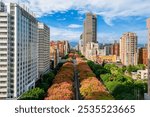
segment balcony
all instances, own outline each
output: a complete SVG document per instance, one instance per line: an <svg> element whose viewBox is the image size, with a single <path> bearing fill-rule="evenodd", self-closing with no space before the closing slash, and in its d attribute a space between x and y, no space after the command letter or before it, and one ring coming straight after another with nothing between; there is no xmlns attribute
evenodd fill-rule
<svg viewBox="0 0 150 117"><path fill-rule="evenodd" d="M7 92L7 88L3 88L5 89L0 89L0 92ZM0 93L0 95L1 95L1 94Z"/></svg>
<svg viewBox="0 0 150 117"><path fill-rule="evenodd" d="M3 39L5 40L0 40L0 43L7 43L7 39Z"/></svg>
<svg viewBox="0 0 150 117"><path fill-rule="evenodd" d="M0 28L0 32L8 32L8 29L7 28L5 29Z"/></svg>
<svg viewBox="0 0 150 117"><path fill-rule="evenodd" d="M0 70L7 70L7 67L0 67ZM1 62L0 63L2 66Z"/></svg>
<svg viewBox="0 0 150 117"><path fill-rule="evenodd" d="M5 23L2 23L4 24L0 23L0 27L7 27L9 25Z"/></svg>
<svg viewBox="0 0 150 117"><path fill-rule="evenodd" d="M1 59L7 59L7 56L0 56Z"/></svg>
<svg viewBox="0 0 150 117"><path fill-rule="evenodd" d="M7 87L7 83L0 83L0 86L3 87Z"/></svg>
<svg viewBox="0 0 150 117"><path fill-rule="evenodd" d="M1 34L0 37L7 38L9 36L6 34Z"/></svg>
<svg viewBox="0 0 150 117"><path fill-rule="evenodd" d="M0 94L0 99L3 98L7 98L7 94Z"/></svg>
<svg viewBox="0 0 150 117"><path fill-rule="evenodd" d="M7 45L3 46L0 46L0 49L7 49Z"/></svg>
<svg viewBox="0 0 150 117"><path fill-rule="evenodd" d="M7 66L7 62L0 62L0 65L5 65L6 67L1 67L0 66L0 70L7 70L7 68L6 64Z"/></svg>
<svg viewBox="0 0 150 117"><path fill-rule="evenodd" d="M7 75L7 72L3 73L0 73L0 75ZM1 83L0 86L3 86ZM6 85L7 87L7 84ZM5 85L4 84L4 86L5 86Z"/></svg>
<svg viewBox="0 0 150 117"><path fill-rule="evenodd" d="M2 82L3 81L7 81L7 78L0 78Z"/></svg>
<svg viewBox="0 0 150 117"><path fill-rule="evenodd" d="M0 18L0 21L7 21L7 18Z"/></svg>
<svg viewBox="0 0 150 117"><path fill-rule="evenodd" d="M1 48L0 50L0 54L7 54L7 51L1 51Z"/></svg>

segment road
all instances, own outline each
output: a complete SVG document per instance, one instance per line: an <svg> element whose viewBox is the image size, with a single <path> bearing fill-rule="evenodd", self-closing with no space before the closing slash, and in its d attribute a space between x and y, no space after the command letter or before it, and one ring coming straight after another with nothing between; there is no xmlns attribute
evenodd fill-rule
<svg viewBox="0 0 150 117"><path fill-rule="evenodd" d="M74 81L75 95L75 100L81 100L81 97L79 89L80 85L78 77L78 72L76 66L77 68L77 63L75 59L73 60L74 66Z"/></svg>

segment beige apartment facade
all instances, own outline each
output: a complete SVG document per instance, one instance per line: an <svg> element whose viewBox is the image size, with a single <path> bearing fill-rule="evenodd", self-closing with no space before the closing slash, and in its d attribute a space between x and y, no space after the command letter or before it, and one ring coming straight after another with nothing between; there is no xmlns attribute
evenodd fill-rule
<svg viewBox="0 0 150 117"><path fill-rule="evenodd" d="M130 65L137 65L137 37L136 33L128 32L126 33L124 33L122 37L120 39L120 57L122 64L127 66Z"/></svg>

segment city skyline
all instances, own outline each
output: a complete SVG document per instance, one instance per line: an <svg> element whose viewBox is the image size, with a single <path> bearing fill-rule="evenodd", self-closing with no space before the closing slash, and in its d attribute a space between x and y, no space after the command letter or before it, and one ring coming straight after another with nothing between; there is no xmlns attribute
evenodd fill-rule
<svg viewBox="0 0 150 117"><path fill-rule="evenodd" d="M106 43L102 40L97 39L97 35L99 32L97 22L97 13L86 11L86 16L83 21L83 25L71 24L67 27L73 29L76 35L76 31L83 26L83 30L79 35L79 44L74 48L70 48L69 38L64 39L64 35L71 36L62 30L61 36L57 38L61 41L53 40L54 36L56 39L59 30L51 31L51 27L48 27L48 23L42 22L35 16L35 13L42 16L44 14L39 14L26 6L28 5L13 2L7 3L1 0L0 3L0 99L18 99L24 100L29 99L55 100L59 100L63 99L72 100L108 100L118 100L130 99L128 100L150 99L150 78L149 74L150 70L149 66L150 62L149 60L150 56L149 52L150 48L150 39L148 36L148 43L145 47L145 52L139 50L143 48L138 48L138 39L140 38L135 31L129 31L123 32L121 38L119 36L120 42L116 41L107 40L112 38L113 34L105 41L112 44L99 44L101 43ZM147 54L148 67L143 58L139 59L144 53ZM147 33L150 34L150 17L147 21ZM113 20L110 22L105 21L109 26L113 26ZM30 3L28 0L28 4L32 5L33 0ZM38 6L38 2L33 4ZM148 96L147 93L147 86L148 88ZM130 22L134 25L136 23ZM57 20L56 24L52 23L57 26ZM52 39L50 37L52 33ZM137 64L142 63L144 64Z"/></svg>
<svg viewBox="0 0 150 117"><path fill-rule="evenodd" d="M148 0L140 1L142 0L132 0L132 2L128 0L117 1L117 2L113 0L97 0L93 1L89 0L85 2L80 1L76 0L76 1L72 0L65 2L58 0L53 1L51 0L42 1L38 0L29 0L31 1L24 0L20 0L19 3L22 4L22 3L29 7L35 13L36 13L38 20L43 22L48 25L51 29L51 40L59 40L64 39L66 40L78 42L78 41L83 30L83 21L85 18L85 13L87 12L91 12L97 15L98 23L98 42L101 43L113 42L115 40L119 40L123 33L128 32L133 32L137 34L138 38L138 44L143 44L147 43L146 18L147 19L150 15L149 11L150 5L148 4ZM18 0L11 0L11 2L17 2L18 4ZM2 0L5 2L10 2L10 0Z"/></svg>

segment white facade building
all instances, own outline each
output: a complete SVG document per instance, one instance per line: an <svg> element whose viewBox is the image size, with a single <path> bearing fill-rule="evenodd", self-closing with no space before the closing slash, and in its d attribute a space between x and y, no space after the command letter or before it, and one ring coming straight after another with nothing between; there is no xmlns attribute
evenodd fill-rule
<svg viewBox="0 0 150 117"><path fill-rule="evenodd" d="M143 80L148 78L148 69L144 69L146 70L139 70L136 72L132 72L132 78L135 79L142 79Z"/></svg>
<svg viewBox="0 0 150 117"><path fill-rule="evenodd" d="M15 99L19 97L22 94L31 88L35 86L35 82L38 77L37 64L37 22L33 13L29 13L29 11L27 8L19 6L19 5L14 3L10 3L5 6L3 5L5 7L0 7L1 8L0 13L0 99L4 99L8 98L11 99ZM1 6L2 6L3 2L0 2Z"/></svg>
<svg viewBox="0 0 150 117"><path fill-rule="evenodd" d="M99 55L99 47L98 43L92 42L90 42L86 44L86 49L85 56L86 58L91 60L92 57L95 56Z"/></svg>

